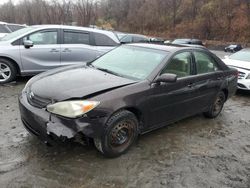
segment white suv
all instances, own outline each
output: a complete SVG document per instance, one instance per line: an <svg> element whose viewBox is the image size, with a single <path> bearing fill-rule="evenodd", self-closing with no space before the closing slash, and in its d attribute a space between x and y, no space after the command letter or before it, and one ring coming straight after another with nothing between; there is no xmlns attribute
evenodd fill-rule
<svg viewBox="0 0 250 188"><path fill-rule="evenodd" d="M250 49L244 49L238 52L237 52L230 56L225 56L225 59L223 59L224 63L231 67L238 69L239 74L238 79L238 89L246 90L250 90Z"/></svg>

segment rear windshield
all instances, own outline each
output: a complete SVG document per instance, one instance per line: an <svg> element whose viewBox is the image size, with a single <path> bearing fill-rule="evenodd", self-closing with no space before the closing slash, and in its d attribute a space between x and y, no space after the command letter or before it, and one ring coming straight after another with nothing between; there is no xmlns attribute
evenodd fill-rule
<svg viewBox="0 0 250 188"><path fill-rule="evenodd" d="M235 60L246 61L250 63L250 51L245 50L241 50L243 51L240 51L228 57L231 59Z"/></svg>

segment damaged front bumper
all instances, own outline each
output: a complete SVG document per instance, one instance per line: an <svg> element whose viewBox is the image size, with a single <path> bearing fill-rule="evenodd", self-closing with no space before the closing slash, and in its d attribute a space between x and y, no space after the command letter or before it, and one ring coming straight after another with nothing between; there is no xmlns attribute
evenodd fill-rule
<svg viewBox="0 0 250 188"><path fill-rule="evenodd" d="M82 138L93 138L100 137L102 133L104 125L106 121L106 117L91 118L86 115L80 118L74 119L65 118L54 115L46 111L46 109L41 109L33 106L29 104L26 94L22 93L19 97L19 105L21 117L24 126L29 132L38 137L47 144L53 145L55 142L59 142L67 140L73 140L78 142L83 143L79 138L79 135L82 135Z"/></svg>

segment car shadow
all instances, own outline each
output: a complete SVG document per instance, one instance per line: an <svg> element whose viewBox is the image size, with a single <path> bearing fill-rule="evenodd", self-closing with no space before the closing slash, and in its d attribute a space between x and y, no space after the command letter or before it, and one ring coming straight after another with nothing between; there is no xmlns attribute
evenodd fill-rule
<svg viewBox="0 0 250 188"><path fill-rule="evenodd" d="M240 90L238 89L236 93L237 96L248 97L250 97L250 91L248 90Z"/></svg>
<svg viewBox="0 0 250 188"><path fill-rule="evenodd" d="M1 85L0 83L0 86L10 87L15 86L22 85L26 84L29 80L29 79L33 78L30 76L27 76L23 77L17 77L16 80L9 83L3 84Z"/></svg>

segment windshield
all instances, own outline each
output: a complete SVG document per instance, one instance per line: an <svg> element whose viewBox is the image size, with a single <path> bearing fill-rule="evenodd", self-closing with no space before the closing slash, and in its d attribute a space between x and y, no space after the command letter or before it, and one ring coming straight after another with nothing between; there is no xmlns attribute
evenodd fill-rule
<svg viewBox="0 0 250 188"><path fill-rule="evenodd" d="M250 51L248 50L243 50L241 51L240 51L228 57L231 58L229 59L244 61L250 62Z"/></svg>
<svg viewBox="0 0 250 188"><path fill-rule="evenodd" d="M133 79L138 80L143 80L147 78L152 72L163 60L168 54L168 52L164 51L151 49L147 48L132 46L122 46L115 49L96 60L90 65L92 65L97 68L114 74Z"/></svg>
<svg viewBox="0 0 250 188"><path fill-rule="evenodd" d="M26 32L30 31L34 29L33 27L26 27L28 28L24 28L11 33L2 38L1 41L6 41L14 39L19 36L26 33Z"/></svg>

